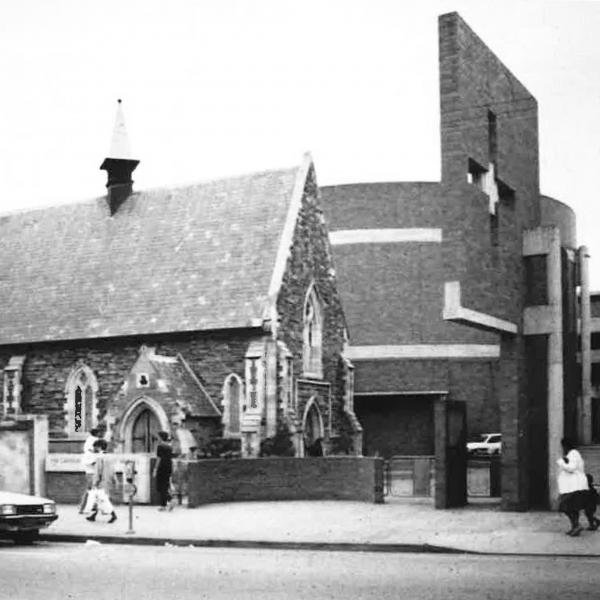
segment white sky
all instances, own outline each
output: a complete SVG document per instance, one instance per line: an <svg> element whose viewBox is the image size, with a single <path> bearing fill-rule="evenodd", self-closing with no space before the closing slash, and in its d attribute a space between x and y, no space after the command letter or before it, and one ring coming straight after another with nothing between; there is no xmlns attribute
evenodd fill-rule
<svg viewBox="0 0 600 600"><path fill-rule="evenodd" d="M177 184L297 164L307 149L314 156L319 184L393 180L397 182L440 179L437 15L456 10L539 101L542 192L569 204L578 214L578 244L586 244L592 253L591 286L600 291L600 200L596 193L600 148L600 1L504 1L296 0L2 0L0 6L0 211L76 201L103 195L106 177L99 167L109 148L117 97L122 99L134 157L142 161L134 174L136 189Z"/></svg>

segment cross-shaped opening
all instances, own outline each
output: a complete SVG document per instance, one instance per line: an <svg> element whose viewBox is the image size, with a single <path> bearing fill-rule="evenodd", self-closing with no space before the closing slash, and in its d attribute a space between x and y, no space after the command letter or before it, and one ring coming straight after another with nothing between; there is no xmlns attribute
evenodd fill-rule
<svg viewBox="0 0 600 600"><path fill-rule="evenodd" d="M468 159L467 182L476 186L488 196L490 220L490 230L491 242L494 247L498 244L498 234L499 220L498 209L501 204L514 202L514 190L498 178L497 173L498 140L497 129L497 119L495 113L488 109L487 116L488 150L488 168L484 167L471 158Z"/></svg>

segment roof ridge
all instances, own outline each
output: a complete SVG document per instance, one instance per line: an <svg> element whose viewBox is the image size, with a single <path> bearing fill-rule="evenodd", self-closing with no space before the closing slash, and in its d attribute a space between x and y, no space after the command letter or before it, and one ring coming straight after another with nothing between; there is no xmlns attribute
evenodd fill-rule
<svg viewBox="0 0 600 600"><path fill-rule="evenodd" d="M131 196L138 196L143 194L152 195L162 192L169 192L218 183L228 181L236 181L250 177L263 176L278 173L293 172L298 170L301 166L297 165L295 166L267 169L228 176L217 177L204 180L196 180L178 184L170 185L168 184L154 187L139 189L134 189ZM5 217L38 213L53 209L58 209L76 205L90 204L105 200L107 195L101 195L78 200L74 200L62 202L55 202L29 207L15 208L4 211L0 211L0 218Z"/></svg>

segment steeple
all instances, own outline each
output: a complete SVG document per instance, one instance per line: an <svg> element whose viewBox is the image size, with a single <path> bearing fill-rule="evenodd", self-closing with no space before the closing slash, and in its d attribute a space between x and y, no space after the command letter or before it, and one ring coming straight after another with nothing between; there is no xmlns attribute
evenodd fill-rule
<svg viewBox="0 0 600 600"><path fill-rule="evenodd" d="M140 162L131 158L131 152L122 108L121 99L119 99L117 108L114 128L108 157L104 159L100 169L107 171L108 180L106 186L108 190L107 197L111 215L114 215L120 206L132 192L133 181L130 176Z"/></svg>

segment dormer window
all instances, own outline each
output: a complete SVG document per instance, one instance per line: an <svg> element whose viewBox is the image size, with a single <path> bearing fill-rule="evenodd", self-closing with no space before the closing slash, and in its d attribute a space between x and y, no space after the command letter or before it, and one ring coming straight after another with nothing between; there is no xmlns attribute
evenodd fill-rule
<svg viewBox="0 0 600 600"><path fill-rule="evenodd" d="M322 332L323 328L322 307L314 285L309 290L304 304L303 325L303 367L304 375L309 377L322 378L323 374L322 363Z"/></svg>

